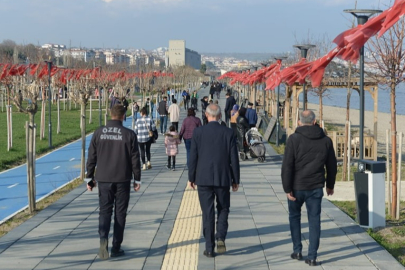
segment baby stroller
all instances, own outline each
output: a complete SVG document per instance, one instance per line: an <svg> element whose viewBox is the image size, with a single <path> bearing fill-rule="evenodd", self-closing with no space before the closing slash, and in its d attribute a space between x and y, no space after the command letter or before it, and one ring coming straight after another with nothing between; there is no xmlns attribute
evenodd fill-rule
<svg viewBox="0 0 405 270"><path fill-rule="evenodd" d="M264 144L262 135L258 132L257 128L252 128L248 131L247 131L245 135L246 141L249 147L249 152L251 157L253 158L257 158L258 162L262 163L263 162L265 161L265 157L266 149Z"/></svg>

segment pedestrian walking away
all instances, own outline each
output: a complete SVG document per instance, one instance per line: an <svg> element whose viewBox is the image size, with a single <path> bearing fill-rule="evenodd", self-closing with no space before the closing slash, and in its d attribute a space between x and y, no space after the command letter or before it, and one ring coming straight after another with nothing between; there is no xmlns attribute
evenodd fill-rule
<svg viewBox="0 0 405 270"><path fill-rule="evenodd" d="M87 190L92 191L95 186L98 185L99 204L99 234L100 238L99 259L109 259L108 246L108 239L111 223L111 217L114 209L114 228L111 252L111 257L116 257L125 255L124 250L120 248L123 241L127 210L129 201L131 185L131 180L134 179L133 187L136 192L141 188L141 176L138 144L137 137L133 131L124 127L122 123L124 119L125 110L122 105L114 105L111 109L111 120L108 121L106 126L101 127L95 131L91 140L88 151L87 170L86 178L88 179Z"/></svg>
<svg viewBox="0 0 405 270"><path fill-rule="evenodd" d="M133 118L136 123L136 121L138 116L139 108L139 104L138 106L137 102L133 102Z"/></svg>
<svg viewBox="0 0 405 270"><path fill-rule="evenodd" d="M221 108L215 104L210 104L206 110L206 115L209 122L207 125L195 129L192 136L189 165L189 186L194 189L198 185L198 195L202 212L203 226L203 233L205 240L205 249L203 253L205 256L211 258L215 256L215 240L217 240L217 253L222 253L226 252L226 247L225 242L228 230L228 218L230 206L230 186L234 192L238 190L240 179L240 171L238 153L232 129L220 125L219 120L221 112ZM214 201L216 201L217 221L215 222L215 218ZM215 225L216 223L216 234L215 231Z"/></svg>
<svg viewBox="0 0 405 270"><path fill-rule="evenodd" d="M173 99L172 102L173 103L169 106L168 111L170 117L170 121L172 125L174 125L177 132L178 132L178 125L180 114L180 108L178 104L176 99Z"/></svg>
<svg viewBox="0 0 405 270"><path fill-rule="evenodd" d="M336 175L337 171L337 163L332 141L316 123L315 114L310 110L306 110L301 113L300 117L299 126L293 134L288 138L283 159L281 176L284 191L287 195L288 203L290 228L293 247L292 259L302 259L301 226L301 209L304 202L307 209L309 233L309 240L308 255L305 263L311 266L317 266L317 253L320 241L321 225L320 217L321 211L321 205L323 194L323 189L326 181L326 192L328 196L333 195Z"/></svg>
<svg viewBox="0 0 405 270"><path fill-rule="evenodd" d="M229 128L229 122L231 115L231 111L233 107L236 103L236 101L234 97L229 93L226 93L226 103L224 111L225 115L225 121Z"/></svg>
<svg viewBox="0 0 405 270"><path fill-rule="evenodd" d="M190 98L189 90L184 90L182 93L183 101L184 109L187 110L189 108Z"/></svg>
<svg viewBox="0 0 405 270"><path fill-rule="evenodd" d="M115 92L113 97L111 98L110 109L111 110L114 105L121 104L121 102L118 96L118 92Z"/></svg>
<svg viewBox="0 0 405 270"><path fill-rule="evenodd" d="M183 121L179 135L180 139L180 141L183 137L185 143L187 159L187 169L189 165L189 158L191 143L191 139L195 128L202 126L201 121L198 117L195 116L195 111L193 108L189 108L187 112L187 116Z"/></svg>
<svg viewBox="0 0 405 270"><path fill-rule="evenodd" d="M198 95L196 91L194 91L191 97L191 104L192 108L194 108L197 112L198 110L198 104L197 106L198 100Z"/></svg>
<svg viewBox="0 0 405 270"><path fill-rule="evenodd" d="M234 132L235 137L237 140L237 118L239 115L239 105L235 104L232 109L231 112L230 124L231 128Z"/></svg>
<svg viewBox="0 0 405 270"><path fill-rule="evenodd" d="M201 98L202 115L203 125L206 125L208 122L206 115L206 109L209 104L208 101L208 96L204 96L202 100Z"/></svg>
<svg viewBox="0 0 405 270"><path fill-rule="evenodd" d="M251 108L253 107L253 103L249 102L248 104L248 108L246 112L246 118L248 121L250 127L256 127L256 125L258 117L255 109Z"/></svg>
<svg viewBox="0 0 405 270"><path fill-rule="evenodd" d="M178 132L176 130L174 125L173 125L169 127L169 133L165 133L165 142L166 154L168 155L168 159L167 168L170 170L174 171L175 169L176 160L176 156L178 153L178 145L182 142L180 141Z"/></svg>
<svg viewBox="0 0 405 270"><path fill-rule="evenodd" d="M129 104L125 96L124 95L121 99L121 102L125 109L124 120L125 122L126 120L126 116Z"/></svg>
<svg viewBox="0 0 405 270"><path fill-rule="evenodd" d="M135 125L134 130L137 136L141 153L142 166L142 170L152 169L151 160L151 152L150 154L151 145L154 140L154 136L153 132L157 130L153 120L147 116L146 109L142 108L140 113L142 117L138 119ZM146 159L144 158L146 154Z"/></svg>
<svg viewBox="0 0 405 270"><path fill-rule="evenodd" d="M158 111L158 112L160 116L160 128L162 136L165 132L166 133L167 126L168 112L167 98L165 95L162 100L159 102Z"/></svg>
<svg viewBox="0 0 405 270"><path fill-rule="evenodd" d="M238 147L239 151L241 154L242 160L244 160L248 159L247 155L249 148L246 141L246 136L245 138L246 133L250 128L248 121L245 116L246 112L246 108L243 107L239 109L238 116L236 122L237 131Z"/></svg>

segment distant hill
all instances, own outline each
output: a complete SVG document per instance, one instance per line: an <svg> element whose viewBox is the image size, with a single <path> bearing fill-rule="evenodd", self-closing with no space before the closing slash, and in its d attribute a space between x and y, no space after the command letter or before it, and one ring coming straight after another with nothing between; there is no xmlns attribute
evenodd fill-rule
<svg viewBox="0 0 405 270"><path fill-rule="evenodd" d="M262 61L266 61L271 59L278 54L272 53L203 53L201 54L210 57L230 58L234 58L240 60L245 60L258 62Z"/></svg>

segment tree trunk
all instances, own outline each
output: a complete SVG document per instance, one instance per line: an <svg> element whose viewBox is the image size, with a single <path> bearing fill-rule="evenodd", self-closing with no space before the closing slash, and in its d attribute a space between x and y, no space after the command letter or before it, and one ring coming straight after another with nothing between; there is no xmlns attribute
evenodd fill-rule
<svg viewBox="0 0 405 270"><path fill-rule="evenodd" d="M46 102L44 98L42 101L41 114L40 131L40 139L41 141L44 137L45 131L45 118Z"/></svg>
<svg viewBox="0 0 405 270"><path fill-rule="evenodd" d="M35 131L34 114L29 112L29 120L26 124L26 144L27 172L28 194L29 212L32 213L36 210L36 204L35 171Z"/></svg>
<svg viewBox="0 0 405 270"><path fill-rule="evenodd" d="M6 86L6 91L7 91L6 95L7 99L7 105L6 109L7 115L7 139L8 141L7 146L8 144L7 151L9 151L12 147L12 121L11 110L12 112L10 96L11 95L11 91L9 87L10 86Z"/></svg>
<svg viewBox="0 0 405 270"><path fill-rule="evenodd" d="M391 145L392 149L391 154L392 174L392 197L391 216L396 219L397 218L396 214L397 202L397 160L396 162L397 150L396 121L396 106L395 101L396 97L395 90L396 85L394 81L392 81L396 78L394 76L391 83L391 91L390 95L391 107Z"/></svg>
<svg viewBox="0 0 405 270"><path fill-rule="evenodd" d="M57 134L61 133L60 132L60 96L57 100ZM63 94L63 91L62 92Z"/></svg>
<svg viewBox="0 0 405 270"><path fill-rule="evenodd" d="M81 102L81 138L82 142L81 149L81 179L84 179L85 177L85 164L86 138L86 104L83 102Z"/></svg>

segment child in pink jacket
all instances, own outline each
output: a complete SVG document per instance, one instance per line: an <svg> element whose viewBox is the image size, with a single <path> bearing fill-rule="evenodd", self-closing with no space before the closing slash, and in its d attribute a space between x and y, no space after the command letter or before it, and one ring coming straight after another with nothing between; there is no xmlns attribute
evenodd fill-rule
<svg viewBox="0 0 405 270"><path fill-rule="evenodd" d="M168 160L167 169L174 171L175 169L175 160L176 156L178 153L178 146L181 142L179 138L179 136L176 130L174 125L173 125L169 127L169 132L165 134L165 141L166 153L168 156ZM173 160L172 167L171 164L171 160Z"/></svg>

